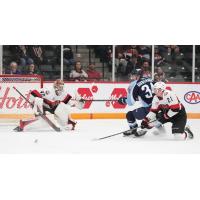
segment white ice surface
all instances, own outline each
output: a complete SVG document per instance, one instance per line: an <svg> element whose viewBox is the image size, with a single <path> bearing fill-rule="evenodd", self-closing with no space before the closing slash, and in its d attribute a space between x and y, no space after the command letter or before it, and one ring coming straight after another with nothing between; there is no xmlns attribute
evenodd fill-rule
<svg viewBox="0 0 200 200"><path fill-rule="evenodd" d="M125 120L79 120L75 131L55 132L50 128L36 129L33 128L28 131L16 133L12 129L16 127L16 124L9 124L5 123L0 125L0 153L72 153L200 153L200 131L199 120L190 120L189 123L194 134L194 140L179 141L175 141L171 131L170 124L166 124L167 133L156 135L152 133L156 130L154 129L148 132L145 136L140 138L126 137L119 135L102 140L95 141L94 139L123 131L129 129Z"/></svg>

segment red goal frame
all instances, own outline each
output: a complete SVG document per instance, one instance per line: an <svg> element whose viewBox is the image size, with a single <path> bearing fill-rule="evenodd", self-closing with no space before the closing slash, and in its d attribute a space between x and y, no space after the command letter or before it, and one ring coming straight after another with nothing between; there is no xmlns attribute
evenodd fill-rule
<svg viewBox="0 0 200 200"><path fill-rule="evenodd" d="M0 75L0 84L3 83L16 83L14 82L21 83L36 83L40 82L40 87L43 88L44 81L44 77L41 75L18 75L18 74L16 75L12 74L14 75L8 74L2 74L4 75ZM7 80L2 80L2 78L12 78L15 80L11 81ZM18 77L19 80L17 80ZM14 79L15 77L16 79Z"/></svg>

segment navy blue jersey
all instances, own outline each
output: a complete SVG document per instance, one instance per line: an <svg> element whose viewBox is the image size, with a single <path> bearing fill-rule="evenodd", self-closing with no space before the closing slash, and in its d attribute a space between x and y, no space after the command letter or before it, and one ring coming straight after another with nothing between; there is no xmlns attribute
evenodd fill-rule
<svg viewBox="0 0 200 200"><path fill-rule="evenodd" d="M132 105L136 102L134 101L141 101L144 107L148 107L152 105L151 104L153 99L153 86L152 79L150 78L143 77L138 80L131 82L128 88L128 92L127 101L128 105Z"/></svg>

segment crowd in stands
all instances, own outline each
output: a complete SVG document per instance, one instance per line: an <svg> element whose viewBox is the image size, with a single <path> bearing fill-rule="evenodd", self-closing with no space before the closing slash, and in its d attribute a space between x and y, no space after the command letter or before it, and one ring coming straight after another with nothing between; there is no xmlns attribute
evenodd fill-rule
<svg viewBox="0 0 200 200"><path fill-rule="evenodd" d="M61 48L60 46L26 45L14 45L10 46L4 46L4 52L9 51L9 58L6 53L3 55L4 59L4 63L3 74L13 74L21 75L19 74L27 75L36 74L49 75L51 71L55 76L55 71L52 69L56 68L58 72L58 75L60 75L60 69ZM86 68L88 70L84 70L82 66L80 61L75 61L74 54L70 45L65 45L63 51L63 59L64 69L68 69L68 79L66 80L73 81L99 81L102 77L102 73L96 70L94 62L90 62ZM103 48L96 51L102 54ZM53 76L51 77L56 79Z"/></svg>
<svg viewBox="0 0 200 200"><path fill-rule="evenodd" d="M170 79L170 81L192 81L192 45L159 45L155 46L154 53L155 78L160 80L165 79L165 80ZM129 73L133 70L137 70L142 69L147 76L151 76L151 68L152 46L146 45L148 46L142 45L126 45L122 46L117 46L116 49L116 75L122 78L122 80L126 80Z"/></svg>
<svg viewBox="0 0 200 200"><path fill-rule="evenodd" d="M45 75L47 80L56 79L56 75L60 77L60 70L61 46L51 45L13 45L9 46L3 46L3 50L6 50L3 56L4 65L3 74L40 74ZM175 81L191 81L192 73L192 45L159 45L154 47L154 64L155 68L154 75L154 80ZM116 65L115 73L117 80L128 81L129 75L132 71L142 69L144 75L142 76L151 77L152 47L151 45L117 45L115 51L115 67ZM95 62L91 62L89 57L88 64L84 63L83 67L80 58L80 54L69 45L65 45L63 51L63 56L64 72L66 72L65 79L71 81L98 81L104 79L104 75L101 70L96 70ZM91 45L86 47L93 51L96 57L100 58L100 61L108 68L108 72L112 71L112 45ZM196 59L197 65L196 72L200 80L200 49L198 45L196 49L197 56ZM11 54L6 54L7 50Z"/></svg>
<svg viewBox="0 0 200 200"><path fill-rule="evenodd" d="M101 79L102 78L102 74L99 71L95 70L95 64L93 63L89 63L88 68L88 70L86 71L84 71L81 65L80 61L77 61L75 64L75 66L73 70L71 71L69 76L71 80L78 81L88 81L86 80L93 81L97 81Z"/></svg>
<svg viewBox="0 0 200 200"><path fill-rule="evenodd" d="M142 69L144 72L145 76L151 76L151 70L150 66L151 58L151 46L137 45L119 45L121 46L116 46L116 55L115 59L116 67L116 75L123 80L127 80L127 77L132 71Z"/></svg>
<svg viewBox="0 0 200 200"><path fill-rule="evenodd" d="M180 46L174 45L158 45L160 46L155 46L155 67L161 67L162 69L165 73L168 79L172 81L192 81L192 46L190 45L178 45Z"/></svg>

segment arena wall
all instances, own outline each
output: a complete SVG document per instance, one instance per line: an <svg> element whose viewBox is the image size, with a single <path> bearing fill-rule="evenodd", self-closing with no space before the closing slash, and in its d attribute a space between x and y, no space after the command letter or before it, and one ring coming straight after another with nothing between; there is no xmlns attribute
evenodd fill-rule
<svg viewBox="0 0 200 200"><path fill-rule="evenodd" d="M125 113L128 111L140 106L141 105L137 104L133 107L125 106L118 104L115 100L122 96L126 96L126 90L129 84L127 83L99 83L76 82L72 83L66 83L69 90L72 93L76 91L85 99L90 100L106 100L104 101L87 101L83 110L74 109L72 115L73 118L78 119L118 119L125 118ZM39 89L39 85L32 83L28 83L24 84L20 83L15 83L14 85L10 84L1 84L0 89L0 118L4 119L6 118L10 119L11 118L17 119L24 118L29 118L33 116L32 110L29 104L17 94L17 93L12 87L14 86L20 90L25 96L29 97L29 91L32 89ZM170 83L171 88L177 95L179 99L184 105L188 114L188 118L193 119L200 119L200 84L186 83ZM44 87L48 87L53 83L49 82L48 83L44 83Z"/></svg>

